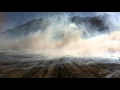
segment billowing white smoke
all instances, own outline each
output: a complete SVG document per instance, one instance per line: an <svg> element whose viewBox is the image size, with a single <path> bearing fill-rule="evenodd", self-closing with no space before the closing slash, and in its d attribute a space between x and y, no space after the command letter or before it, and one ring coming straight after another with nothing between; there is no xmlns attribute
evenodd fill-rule
<svg viewBox="0 0 120 90"><path fill-rule="evenodd" d="M66 56L81 57L111 57L109 56L119 57L120 51L120 31L118 27L112 29L114 30L109 33L105 34L97 34L97 36L93 36L89 38L83 38L84 35L88 36L92 33L88 33L88 30L87 30L89 27L83 24L78 27L73 23L72 23L67 19L70 18L66 15L67 16L57 16L49 17L48 20L50 20L52 22L50 26L48 26L44 32L40 32L40 31L25 37L23 38L25 39L17 39L13 40L5 39L0 39L0 50L10 50L8 49L17 50L25 50L29 52L30 51L33 53L40 54L49 57L53 58L57 58ZM109 23L112 25L114 24L114 26L116 25L113 20L115 20L116 19L112 19L113 22L112 23L108 22L107 21L107 25ZM117 24L119 27L118 23ZM110 20L109 18L108 20Z"/></svg>

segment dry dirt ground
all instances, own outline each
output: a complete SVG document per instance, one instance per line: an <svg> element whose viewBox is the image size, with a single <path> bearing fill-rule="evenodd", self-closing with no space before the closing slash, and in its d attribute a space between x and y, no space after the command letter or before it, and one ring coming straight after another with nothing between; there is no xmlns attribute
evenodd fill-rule
<svg viewBox="0 0 120 90"><path fill-rule="evenodd" d="M55 60L57 59L51 60L26 60L29 59L33 56L21 55L14 55L10 54L0 53L0 78L119 78L120 76L120 66L119 64L111 63L86 63L87 61L82 58L77 59L75 58L62 58ZM83 59L84 63L79 61L82 61ZM84 64L85 63L87 64Z"/></svg>

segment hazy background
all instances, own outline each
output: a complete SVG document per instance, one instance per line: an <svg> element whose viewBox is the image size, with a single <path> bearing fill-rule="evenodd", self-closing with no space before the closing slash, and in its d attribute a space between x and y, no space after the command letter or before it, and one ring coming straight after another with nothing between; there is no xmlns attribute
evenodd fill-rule
<svg viewBox="0 0 120 90"><path fill-rule="evenodd" d="M45 32L36 32L31 34L27 36L25 36L20 39L19 40L17 35L15 38L15 40L9 38L1 39L0 37L0 49L3 50L17 50L15 51L23 50L27 50L27 52L32 52L39 54L47 56L54 58L59 57L69 56L78 57L120 57L120 24L119 26L120 20L120 13L118 12L4 12L6 13L2 12L0 14L0 21L3 28L0 29L1 30L0 32L2 32L8 29L13 28L20 25L25 23L33 19L37 18L41 18L41 17L45 18L49 16L50 17L49 19L52 23L46 28ZM99 33L95 27L95 30L92 29L92 31L97 31L96 35L91 35L91 33L93 34L96 32L89 32L91 31L87 30L91 28L86 24L82 24L78 27L73 23L69 21L67 16L79 16L81 17L92 16L90 17L106 14L104 13L111 14L113 15L103 22L109 26L109 29L107 33ZM63 37L58 40L54 40L53 37L56 36L61 35L59 34L63 34ZM84 32L86 33L86 37L90 35L91 37L90 37L86 39L82 37L84 35L83 31ZM61 16L58 20L58 16L61 15Z"/></svg>
<svg viewBox="0 0 120 90"><path fill-rule="evenodd" d="M0 24L5 26L4 27L3 29L2 27L2 31L6 30L7 29L12 28L19 25L23 24L35 18L38 18L52 16L58 14L69 14L71 16L83 16L81 17L92 16L90 17L98 15L102 14L101 15L105 13L113 14L114 15L118 15L116 16L120 15L120 13L118 12L0 12L0 22L3 22L1 23Z"/></svg>
<svg viewBox="0 0 120 90"><path fill-rule="evenodd" d="M11 22L15 22L17 26L18 25L24 23L35 18L46 17L51 15L60 14L65 14L63 13L67 14L66 13L72 16L84 16L82 17L89 16L93 16L101 14L104 14L106 12L102 13L104 12L6 12L7 16L6 14L6 22L9 22L7 23ZM110 13L109 11L108 13Z"/></svg>

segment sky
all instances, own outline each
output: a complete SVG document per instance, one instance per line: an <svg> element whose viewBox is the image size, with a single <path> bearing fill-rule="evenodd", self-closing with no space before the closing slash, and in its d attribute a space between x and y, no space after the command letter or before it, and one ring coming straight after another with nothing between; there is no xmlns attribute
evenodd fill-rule
<svg viewBox="0 0 120 90"><path fill-rule="evenodd" d="M4 12L5 14L4 13L5 17L4 19L5 19L3 23L5 23L5 27L6 26L4 29L14 28L15 27L25 23L35 18L47 17L48 16L57 14L61 14L66 13L73 16L83 16L81 17L88 16L93 16L101 14L104 14L105 12ZM111 14L115 14L117 12L107 12L107 13Z"/></svg>
<svg viewBox="0 0 120 90"><path fill-rule="evenodd" d="M85 16L92 16L104 13L106 12L6 12L7 14L7 20L10 20L15 22L19 24L20 23L24 23L25 21L38 17L36 18L41 17L42 17L54 14L59 14L63 13L61 14L65 13L69 13L71 15ZM107 12L105 13L110 13L111 14L116 12Z"/></svg>

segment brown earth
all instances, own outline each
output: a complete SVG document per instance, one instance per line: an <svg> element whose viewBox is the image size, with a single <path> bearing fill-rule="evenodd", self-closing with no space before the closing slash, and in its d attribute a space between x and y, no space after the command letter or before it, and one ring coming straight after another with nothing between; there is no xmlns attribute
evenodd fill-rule
<svg viewBox="0 0 120 90"><path fill-rule="evenodd" d="M120 65L118 64L103 64L99 63L95 64L81 64L76 60L72 60L68 62L64 62L63 60L51 60L49 61L43 60L39 61L0 61L0 78L119 78L120 76Z"/></svg>

